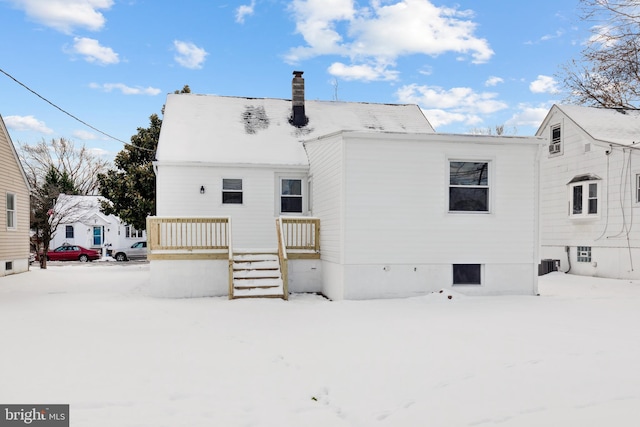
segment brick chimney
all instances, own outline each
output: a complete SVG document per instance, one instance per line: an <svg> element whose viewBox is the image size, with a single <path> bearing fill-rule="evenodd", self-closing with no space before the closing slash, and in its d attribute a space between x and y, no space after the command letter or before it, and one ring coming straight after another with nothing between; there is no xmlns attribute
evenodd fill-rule
<svg viewBox="0 0 640 427"><path fill-rule="evenodd" d="M292 111L291 124L297 127L303 127L309 122L305 114L305 95L304 80L302 77L303 71L293 71L294 76L292 80Z"/></svg>

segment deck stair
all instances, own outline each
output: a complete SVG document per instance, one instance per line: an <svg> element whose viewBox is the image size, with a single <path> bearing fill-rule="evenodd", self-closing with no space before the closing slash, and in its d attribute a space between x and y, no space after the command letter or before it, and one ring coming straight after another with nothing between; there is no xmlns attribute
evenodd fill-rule
<svg viewBox="0 0 640 427"><path fill-rule="evenodd" d="M284 298L284 289L278 256L277 252L250 252L236 251L233 255L233 299L242 298Z"/></svg>

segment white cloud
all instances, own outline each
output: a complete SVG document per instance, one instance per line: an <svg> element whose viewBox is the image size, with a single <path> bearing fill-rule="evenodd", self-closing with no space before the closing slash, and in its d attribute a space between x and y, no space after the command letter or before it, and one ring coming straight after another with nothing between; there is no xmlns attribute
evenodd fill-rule
<svg viewBox="0 0 640 427"><path fill-rule="evenodd" d="M82 55L87 62L103 65L116 64L120 62L118 54L108 47L101 46L98 40L81 37L75 37L72 53L78 54Z"/></svg>
<svg viewBox="0 0 640 427"><path fill-rule="evenodd" d="M494 76L490 76L485 83L485 86L490 87L492 87L504 82L504 79Z"/></svg>
<svg viewBox="0 0 640 427"><path fill-rule="evenodd" d="M560 92L557 81L553 77L542 75L538 75L538 78L534 81L530 83L529 88L531 92L536 93L543 93L556 94Z"/></svg>
<svg viewBox="0 0 640 427"><path fill-rule="evenodd" d="M445 7L437 7L428 0L401 0L392 4L388 1L371 0L369 6L356 9L354 0L294 0L291 7L296 23L296 30L304 38L306 45L290 49L286 57L287 61L293 63L309 58L322 55L341 55L350 58L356 66L360 63L392 64L398 57L419 54L435 56L450 52L460 54L476 63L487 62L494 53L485 39L479 38L474 35L477 26L471 19L473 15L471 11Z"/></svg>
<svg viewBox="0 0 640 427"><path fill-rule="evenodd" d="M105 19L100 10L109 10L114 3L114 0L8 0L17 8L23 10L32 19L48 27L53 28L68 35L76 28L81 28L93 31L99 31L104 25Z"/></svg>
<svg viewBox="0 0 640 427"><path fill-rule="evenodd" d="M496 99L497 94L489 92L477 93L472 88L460 87L445 89L435 86L421 86L414 84L400 87L396 93L400 102L418 104L425 112L426 116L435 127L456 122L461 122L471 126L482 123L481 115L488 115L507 108L506 103Z"/></svg>
<svg viewBox="0 0 640 427"><path fill-rule="evenodd" d="M152 95L152 96L160 94L161 90L156 88L150 87L145 87L147 88L137 86L135 87L131 87L121 83L106 83L102 84L92 83L89 86L94 89L99 89L105 92L111 92L115 90L119 90L122 94L127 95Z"/></svg>
<svg viewBox="0 0 640 427"><path fill-rule="evenodd" d="M174 57L177 63L186 68L193 69L201 69L208 53L202 48L198 47L193 43L174 40L174 47L178 53Z"/></svg>
<svg viewBox="0 0 640 427"><path fill-rule="evenodd" d="M255 0L252 0L250 4L248 5L243 5L239 6L236 10L236 22L239 23L244 23L244 21L246 16L250 16L254 14L255 4Z"/></svg>
<svg viewBox="0 0 640 427"><path fill-rule="evenodd" d="M328 69L329 74L338 77L348 80L379 81L377 80L397 80L398 72L393 70L388 70L385 66L380 64L373 65L346 65L337 61L331 65Z"/></svg>
<svg viewBox="0 0 640 427"><path fill-rule="evenodd" d="M52 134L53 130L47 127L43 121L37 120L34 116L28 115L30 116L8 116L4 117L4 121L7 127L12 130L21 131L32 131L47 134Z"/></svg>
<svg viewBox="0 0 640 427"><path fill-rule="evenodd" d="M98 136L94 133L83 130L77 130L72 133L72 135L77 139L86 141L89 140L94 140L98 139Z"/></svg>
<svg viewBox="0 0 640 427"><path fill-rule="evenodd" d="M520 104L517 111L511 118L506 121L505 125L514 127L525 126L539 127L542 122L548 113L551 105L532 106L527 104Z"/></svg>

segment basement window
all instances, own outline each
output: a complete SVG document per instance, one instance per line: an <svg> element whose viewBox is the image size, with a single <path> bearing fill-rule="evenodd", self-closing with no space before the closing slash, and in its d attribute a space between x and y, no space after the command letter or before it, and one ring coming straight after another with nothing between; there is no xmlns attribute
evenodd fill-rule
<svg viewBox="0 0 640 427"><path fill-rule="evenodd" d="M577 249L577 261L579 262L583 262L587 263L591 262L592 256L591 247L583 246L578 246Z"/></svg>
<svg viewBox="0 0 640 427"><path fill-rule="evenodd" d="M13 263L12 261L8 261L6 262L5 263L5 271L9 271L13 270Z"/></svg>
<svg viewBox="0 0 640 427"><path fill-rule="evenodd" d="M222 204L243 204L243 186L242 179L223 179L222 194Z"/></svg>
<svg viewBox="0 0 640 427"><path fill-rule="evenodd" d="M481 264L453 264L453 285L481 285L482 268Z"/></svg>

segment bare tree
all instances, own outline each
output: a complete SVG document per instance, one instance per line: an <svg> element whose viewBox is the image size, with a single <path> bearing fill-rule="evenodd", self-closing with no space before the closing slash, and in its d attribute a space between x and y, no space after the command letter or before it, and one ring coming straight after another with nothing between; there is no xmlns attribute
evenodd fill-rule
<svg viewBox="0 0 640 427"><path fill-rule="evenodd" d="M564 66L560 76L565 87L569 91L568 101L580 104L613 108L637 108L640 103L640 2L636 0L580 0L582 14L580 19L594 24L591 28L592 35L581 53L581 57L572 61Z"/></svg>
<svg viewBox="0 0 640 427"><path fill-rule="evenodd" d="M499 136L506 135L517 135L517 130L516 126L511 129L506 129L504 123L500 125L495 125L494 127L478 128L474 128L470 129L470 133L474 135L495 135Z"/></svg>
<svg viewBox="0 0 640 427"><path fill-rule="evenodd" d="M98 185L97 174L106 172L109 168L109 162L98 157L83 145L79 148L75 146L74 142L61 137L47 142L43 139L38 144L30 145L19 143L19 154L32 188L36 188L43 183L45 177L52 167L61 174L65 174L71 181L77 194L88 195L97 194Z"/></svg>

